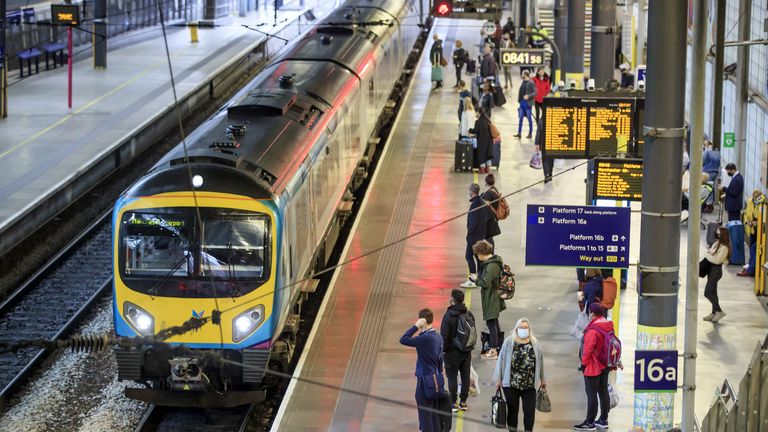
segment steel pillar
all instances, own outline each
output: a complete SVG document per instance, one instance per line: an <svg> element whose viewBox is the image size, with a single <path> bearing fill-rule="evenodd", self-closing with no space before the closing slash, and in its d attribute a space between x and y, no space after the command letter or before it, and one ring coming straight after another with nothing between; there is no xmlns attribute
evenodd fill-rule
<svg viewBox="0 0 768 432"><path fill-rule="evenodd" d="M682 154L684 126L686 45L687 8L688 0L649 0L648 20L654 31L649 33L646 97L646 106L655 108L646 110L644 132L645 136L642 209L641 216L640 259L638 270L638 318L636 351L676 350L678 284L679 272ZM634 397L634 425L649 431L665 431L673 428L674 412L674 393L647 393L635 392Z"/></svg>
<svg viewBox="0 0 768 432"><path fill-rule="evenodd" d="M682 428L683 432L694 432L695 416L696 366L699 285L698 264L699 260L701 208L698 204L699 191L701 186L702 169L690 169L689 193L688 240L686 282L684 359ZM694 32L692 74L692 87L690 103L691 110L690 119L691 130L690 163L691 167L701 167L703 155L702 145L704 132L704 100L706 76L708 0L694 0Z"/></svg>
<svg viewBox="0 0 768 432"><path fill-rule="evenodd" d="M744 169L746 154L747 113L749 94L749 79L750 47L746 45L738 47L736 78L737 83L736 88L736 100L735 144L735 148L737 156L735 161L723 161L723 163L732 162L736 163L738 168ZM741 17L738 23L738 40L743 41L751 40L752 0L739 0L739 16Z"/></svg>
<svg viewBox="0 0 768 432"><path fill-rule="evenodd" d="M716 11L716 30L714 75L714 90L712 110L712 139L713 147L717 149L721 148L722 132L723 92L724 47L725 34L726 4L726 0L717 0Z"/></svg>
<svg viewBox="0 0 768 432"><path fill-rule="evenodd" d="M567 46L565 56L565 68L568 80L574 79L577 83L577 87L581 89L584 70L584 47L585 5L585 0L568 0L567 31Z"/></svg>
<svg viewBox="0 0 768 432"><path fill-rule="evenodd" d="M554 11L554 37L555 43L564 53L567 49L567 26L568 28L567 15L566 0L555 0ZM560 70L563 70L565 62L563 58L558 57L556 63L552 66L554 80L556 85L561 80L565 80L565 77L560 74Z"/></svg>
<svg viewBox="0 0 768 432"><path fill-rule="evenodd" d="M107 67L107 4L106 0L95 0L94 6L93 37L94 68L102 69Z"/></svg>
<svg viewBox="0 0 768 432"><path fill-rule="evenodd" d="M8 113L7 112L7 67L6 55L7 57L6 49L5 22L7 5L6 0L0 0L0 118L6 118Z"/></svg>
<svg viewBox="0 0 768 432"><path fill-rule="evenodd" d="M616 41L615 34L617 30L616 23L616 0L594 0L592 10L591 46L590 73L590 78L594 79L596 87L601 88L605 88L606 82L613 78L615 54L615 45Z"/></svg>
<svg viewBox="0 0 768 432"><path fill-rule="evenodd" d="M527 38L524 33L527 29L526 28L528 25L528 0L520 0L519 5L519 16L518 35L517 46L521 47L525 47L527 46L526 42Z"/></svg>

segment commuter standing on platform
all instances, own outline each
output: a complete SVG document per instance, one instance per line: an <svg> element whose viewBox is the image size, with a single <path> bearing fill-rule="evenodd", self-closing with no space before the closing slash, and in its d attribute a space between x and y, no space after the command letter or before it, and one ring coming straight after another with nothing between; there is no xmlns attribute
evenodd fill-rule
<svg viewBox="0 0 768 432"><path fill-rule="evenodd" d="M464 104L465 98L469 97L471 101L471 96L472 96L470 91L466 89L466 84L464 80L460 80L458 86L459 96L459 100L458 115L460 123L462 118L462 113L464 109Z"/></svg>
<svg viewBox="0 0 768 432"><path fill-rule="evenodd" d="M503 263L501 258L493 253L493 246L485 240L481 240L474 244L472 250L481 262L481 270L479 276L470 276L474 281L477 286L481 288L481 298L483 317L489 330L489 342L490 348L485 354L481 354L481 358L486 359L498 359L498 353L500 330L499 318L500 312L506 309L505 301L500 298L498 291Z"/></svg>
<svg viewBox="0 0 768 432"><path fill-rule="evenodd" d="M533 102L536 95L536 87L530 79L530 71L523 71L523 81L520 86L518 94L518 103L519 101L518 115L519 121L517 134L513 136L520 139L523 126L523 118L527 119L529 127L529 132L526 138L531 138L533 127L531 105Z"/></svg>
<svg viewBox="0 0 768 432"><path fill-rule="evenodd" d="M453 412L468 410L467 402L470 386L471 356L472 348L458 346L457 339L457 334L460 318L464 324L470 323L474 330L475 319L464 303L465 295L461 290L453 289L447 310L443 317L440 327L440 331L443 341L445 367L451 399ZM461 377L461 392L459 396L457 376Z"/></svg>
<svg viewBox="0 0 768 432"><path fill-rule="evenodd" d="M589 308L591 304L595 302L599 303L598 299L602 297L602 289L603 277L600 269L594 268L590 268L586 270L585 278L586 276L586 283L584 287L584 305L585 309Z"/></svg>
<svg viewBox="0 0 768 432"><path fill-rule="evenodd" d="M542 166L544 177L544 185L552 181L554 164L555 159L547 154L542 154ZM541 152L541 149L543 141L541 121L537 121L537 131L534 139L535 147L535 151Z"/></svg>
<svg viewBox="0 0 768 432"><path fill-rule="evenodd" d="M625 63L620 65L621 79L620 84L621 88L625 89L634 87L635 81L634 73L633 75L629 70L629 64Z"/></svg>
<svg viewBox="0 0 768 432"><path fill-rule="evenodd" d="M705 145L705 150L703 154L703 171L707 173L710 182L714 182L720 172L720 165L721 161L720 152L713 148L713 144L708 140Z"/></svg>
<svg viewBox="0 0 768 432"><path fill-rule="evenodd" d="M515 25L511 17L508 17L506 22L502 28L502 33L506 33L511 35L514 39L515 31Z"/></svg>
<svg viewBox="0 0 768 432"><path fill-rule="evenodd" d="M549 75L545 72L544 68L538 68L536 74L532 79L536 90L536 94L534 99L535 105L535 121L540 128L543 102L543 99L550 93L551 87Z"/></svg>
<svg viewBox="0 0 768 432"><path fill-rule="evenodd" d="M477 143L474 162L477 164L480 173L488 173L492 164L493 154L493 141L491 129L491 119L485 114L485 110L481 107L476 108L477 118L475 122L474 127L469 130L470 133L475 135Z"/></svg>
<svg viewBox="0 0 768 432"><path fill-rule="evenodd" d="M417 381L415 397L418 406L430 409L429 411L420 409L418 411L420 430L424 432L441 432L440 415L435 412L438 408L438 398L428 399L434 390L424 388L431 384L434 389L433 381L437 380L440 392L444 390L442 365L443 339L432 326L433 322L433 312L429 309L421 309L418 315L419 319L403 335L400 339L400 343L405 346L416 347L417 359L415 374Z"/></svg>
<svg viewBox="0 0 768 432"><path fill-rule="evenodd" d="M477 264L473 250L473 245L477 242L485 239L487 235L487 231L488 209L484 207L483 201L479 195L480 189L478 184L472 183L469 188L470 207L467 217L467 228L465 258L469 269L469 279L460 285L463 288L476 288L477 286L473 280L477 275Z"/></svg>
<svg viewBox="0 0 768 432"><path fill-rule="evenodd" d="M462 41L458 40L455 43L456 49L453 51L452 58L456 73L456 84L453 88L460 89L459 84L461 81L462 68L463 68L469 58L469 55L466 50L463 49L463 45Z"/></svg>
<svg viewBox="0 0 768 432"><path fill-rule="evenodd" d="M470 134L470 130L473 126L475 122L476 118L476 113L473 106L471 98L472 97L466 96L463 101L463 108L462 112L460 116L460 130L459 132L460 138L469 138Z"/></svg>
<svg viewBox="0 0 768 432"><path fill-rule="evenodd" d="M436 32L433 36L433 43L430 52L430 59L432 67L432 81L436 81L436 85L435 89L440 89L443 85L443 67L445 66L446 62L443 55L442 41Z"/></svg>
<svg viewBox="0 0 768 432"><path fill-rule="evenodd" d="M504 89L506 90L511 87L513 87L513 84L511 76L511 66L502 66L502 68L504 79ZM503 38L501 44L501 49L507 49L514 48L515 46L510 34L504 32Z"/></svg>
<svg viewBox="0 0 768 432"><path fill-rule="evenodd" d="M487 189L482 195L481 197L493 210L488 220L487 236L485 240L495 247L495 242L492 238L501 234L499 223L495 215L500 205L499 200L501 194L495 186L495 178L494 174L488 174L485 178L485 182Z"/></svg>
<svg viewBox="0 0 768 432"><path fill-rule="evenodd" d="M709 300L712 305L712 312L703 318L704 321L710 321L715 323L725 317L726 313L722 311L719 302L718 289L717 285L722 276L722 266L728 263L731 253L731 243L728 229L724 227L719 227L715 236L717 240L708 250L705 257L709 264L709 270L706 276L707 280L704 293L705 298Z"/></svg>
<svg viewBox="0 0 768 432"><path fill-rule="evenodd" d="M755 276L756 256L757 233L758 219L760 211L760 207L765 201L765 197L759 189L753 190L752 198L748 201L746 210L743 216L743 221L747 237L747 243L749 246L749 261L747 266L736 275L742 277Z"/></svg>
<svg viewBox="0 0 768 432"><path fill-rule="evenodd" d="M519 407L522 399L524 423L524 431L528 432L533 430L535 418L536 393L538 389L546 389L546 383L544 369L544 354L538 341L533 335L529 320L526 318L522 318L517 321L513 334L505 339L495 367L493 378L497 389L502 389L507 403L507 427L509 431L517 431Z"/></svg>
<svg viewBox="0 0 768 432"><path fill-rule="evenodd" d="M741 220L741 211L743 203L743 199L744 181L742 176L738 171L736 165L733 163L727 163L726 168L727 175L731 178L729 185L722 188L722 192L725 196L724 203L725 210L728 212L728 221Z"/></svg>
<svg viewBox="0 0 768 432"><path fill-rule="evenodd" d="M610 398L608 390L608 376L611 370L600 360L606 334L614 331L614 323L605 319L605 310L601 304L596 302L589 305L590 322L585 329L581 361L585 383L585 389L587 396L587 413L585 421L578 425L574 426L574 430L593 431L597 428L604 430L608 428L608 416L610 409ZM600 416L598 419L598 400L599 399Z"/></svg>
<svg viewBox="0 0 768 432"><path fill-rule="evenodd" d="M490 77L496 78L498 73L497 66L496 62L493 56L491 47L486 45L483 50L483 56L481 60L480 67L480 78L483 80Z"/></svg>
<svg viewBox="0 0 768 432"><path fill-rule="evenodd" d="M489 119L492 117L492 112L494 104L494 97L493 90L489 81L484 81L482 84L482 91L479 104L482 109Z"/></svg>

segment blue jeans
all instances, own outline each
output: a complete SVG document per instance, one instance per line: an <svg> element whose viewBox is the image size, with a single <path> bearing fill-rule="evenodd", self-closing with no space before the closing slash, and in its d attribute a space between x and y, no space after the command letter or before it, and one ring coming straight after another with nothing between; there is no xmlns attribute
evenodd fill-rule
<svg viewBox="0 0 768 432"><path fill-rule="evenodd" d="M527 119L529 127L529 135L532 135L532 112L531 107L528 101L523 100L520 103L518 111L519 121L517 134L520 135L522 130L523 124L523 118Z"/></svg>

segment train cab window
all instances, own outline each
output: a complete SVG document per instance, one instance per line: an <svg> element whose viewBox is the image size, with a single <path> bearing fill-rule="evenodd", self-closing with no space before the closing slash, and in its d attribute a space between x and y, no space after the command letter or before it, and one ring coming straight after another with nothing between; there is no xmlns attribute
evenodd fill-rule
<svg viewBox="0 0 768 432"><path fill-rule="evenodd" d="M175 214L149 213L127 212L123 218L123 247L124 271L126 275L139 276L187 276L189 269L189 221L185 215Z"/></svg>
<svg viewBox="0 0 768 432"><path fill-rule="evenodd" d="M201 247L201 275L207 277L234 279L265 279L269 258L268 252L269 236L268 220L264 216L248 215L211 215L203 224L204 241Z"/></svg>

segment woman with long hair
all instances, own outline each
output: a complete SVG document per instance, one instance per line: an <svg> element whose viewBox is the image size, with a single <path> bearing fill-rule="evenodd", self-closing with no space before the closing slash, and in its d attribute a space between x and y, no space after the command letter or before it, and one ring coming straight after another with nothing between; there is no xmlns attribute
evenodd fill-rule
<svg viewBox="0 0 768 432"><path fill-rule="evenodd" d="M712 312L703 318L704 321L710 321L715 323L725 317L726 313L722 311L719 301L717 289L717 285L722 276L722 265L728 263L731 252L731 243L728 229L724 227L718 227L716 234L716 240L706 253L705 258L710 263L704 295L712 304Z"/></svg>
<svg viewBox="0 0 768 432"><path fill-rule="evenodd" d="M463 109L461 114L460 123L460 130L459 134L461 138L468 138L470 134L470 129L474 125L476 114L472 101L471 97L468 96L463 98Z"/></svg>

